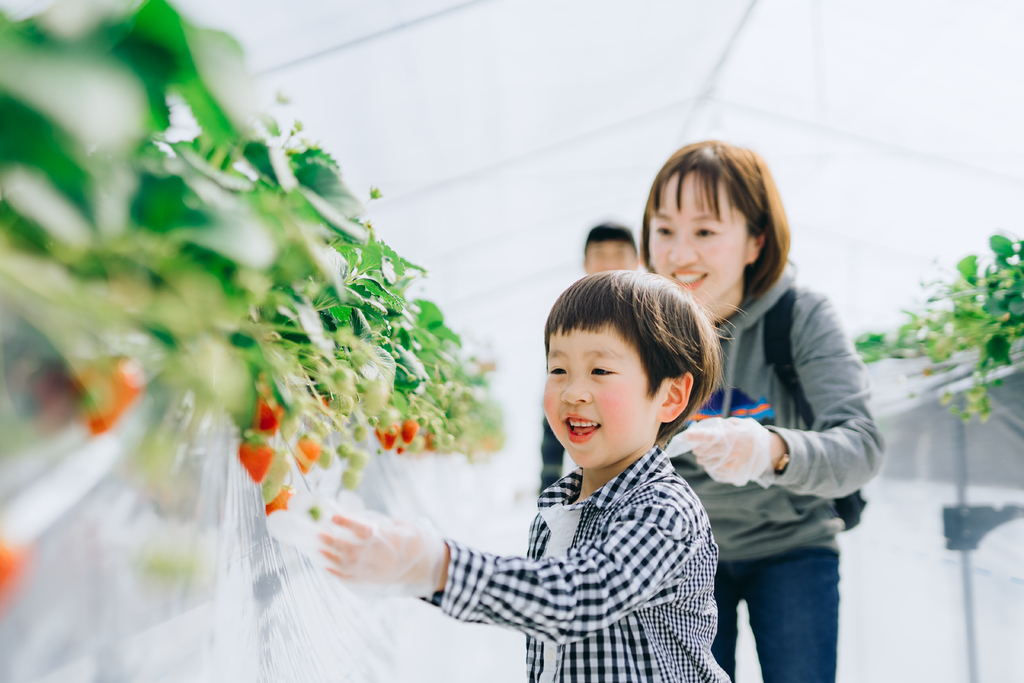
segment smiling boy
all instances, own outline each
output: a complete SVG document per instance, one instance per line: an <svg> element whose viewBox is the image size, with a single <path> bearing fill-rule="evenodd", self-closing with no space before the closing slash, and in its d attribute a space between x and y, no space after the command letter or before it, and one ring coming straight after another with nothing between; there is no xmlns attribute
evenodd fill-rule
<svg viewBox="0 0 1024 683"><path fill-rule="evenodd" d="M677 475L661 448L715 388L720 370L718 337L708 316L680 286L665 278L647 273L616 271L587 276L563 293L549 315L545 331L549 373L544 396L545 414L578 469L543 491L531 531L528 558L494 556L398 522L364 524L345 517L334 517L340 532L323 536L333 573L346 579L415 585L446 613L460 620L504 625L527 633L527 659L530 683L567 682L683 681L728 682L710 652L718 618L712 591L718 552L706 513L690 487Z"/></svg>

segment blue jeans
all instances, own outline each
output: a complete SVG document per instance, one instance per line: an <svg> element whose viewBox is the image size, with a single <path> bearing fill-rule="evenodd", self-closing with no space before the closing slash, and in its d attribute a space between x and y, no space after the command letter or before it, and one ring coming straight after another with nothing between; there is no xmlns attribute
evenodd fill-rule
<svg viewBox="0 0 1024 683"><path fill-rule="evenodd" d="M835 683L838 628L838 553L826 548L803 548L762 559L747 561L719 561L715 582L715 596L719 609L718 630L712 648L715 658L731 678L735 680L735 654L737 634L737 606L741 600L746 601L764 683Z"/></svg>

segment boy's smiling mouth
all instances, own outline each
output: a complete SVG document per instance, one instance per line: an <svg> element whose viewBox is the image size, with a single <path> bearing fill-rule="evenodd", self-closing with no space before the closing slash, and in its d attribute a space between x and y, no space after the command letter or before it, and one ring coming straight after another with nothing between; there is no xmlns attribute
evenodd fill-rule
<svg viewBox="0 0 1024 683"><path fill-rule="evenodd" d="M602 426L598 422L575 417L570 417L565 420L568 431L570 440L574 443L582 443L586 441Z"/></svg>

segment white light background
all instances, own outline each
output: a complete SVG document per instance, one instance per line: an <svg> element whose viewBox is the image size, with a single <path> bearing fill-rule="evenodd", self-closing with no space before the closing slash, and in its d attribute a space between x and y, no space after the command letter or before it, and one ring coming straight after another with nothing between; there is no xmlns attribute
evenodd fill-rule
<svg viewBox="0 0 1024 683"><path fill-rule="evenodd" d="M618 0L186 0L176 3L195 23L225 30L241 40L267 110L285 122L297 117L341 165L350 186L365 198L373 185L385 195L368 207L378 233L401 254L431 270L421 294L437 302L471 349L498 362L493 387L505 410L508 447L487 469L500 482L492 493L495 503L528 502L538 486L544 319L557 295L582 274L582 246L590 226L614 219L638 230L649 185L667 156L684 144L713 137L755 149L768 159L790 219L799 283L830 296L850 334L895 328L923 298L921 284L951 270L963 255L984 251L993 231L1024 234L1024 6L1013 0ZM840 681L965 680L955 567L918 576L907 564L878 564L899 542L918 555L941 554L941 531L929 511L926 528L912 524L846 542ZM1013 584L1005 595L1008 608L981 617L984 680L1023 682L1024 586ZM888 483L874 506L878 516L933 504L948 492ZM1007 567L1019 562L1013 532L997 549ZM741 645L741 681L751 680L751 645ZM979 600L997 604L1001 596L979 588ZM290 106L272 104L277 92L288 94ZM437 626L434 636L470 634ZM496 642L469 639L483 653ZM432 646L422 642L417 652L429 658Z"/></svg>

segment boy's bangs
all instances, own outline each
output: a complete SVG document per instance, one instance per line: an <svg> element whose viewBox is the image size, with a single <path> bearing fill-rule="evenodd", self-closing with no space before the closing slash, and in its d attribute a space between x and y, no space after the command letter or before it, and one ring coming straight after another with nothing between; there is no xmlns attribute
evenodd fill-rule
<svg viewBox="0 0 1024 683"><path fill-rule="evenodd" d="M635 346L638 333L636 326L635 314L626 300L620 293L614 292L608 281L604 281L595 286L577 288L563 296L552 310L545 329L545 350L548 351L549 343L552 336L569 334L573 332L587 332L598 333L606 331L613 331L629 343Z"/></svg>

